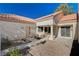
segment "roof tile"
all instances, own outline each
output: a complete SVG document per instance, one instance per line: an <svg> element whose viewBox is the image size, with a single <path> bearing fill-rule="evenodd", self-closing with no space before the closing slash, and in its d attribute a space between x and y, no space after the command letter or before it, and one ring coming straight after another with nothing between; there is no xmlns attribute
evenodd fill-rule
<svg viewBox="0 0 79 59"><path fill-rule="evenodd" d="M28 22L32 23L36 23L36 21L30 18L25 17L12 14L0 14L0 20L3 21L3 20L6 21L14 21L15 19L15 22L19 22L19 21L23 23L27 23ZM6 19L5 20L5 18L6 18Z"/></svg>

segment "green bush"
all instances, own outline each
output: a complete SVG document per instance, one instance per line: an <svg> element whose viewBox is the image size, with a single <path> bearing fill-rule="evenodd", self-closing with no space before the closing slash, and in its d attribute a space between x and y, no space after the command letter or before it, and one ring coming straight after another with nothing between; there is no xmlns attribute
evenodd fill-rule
<svg viewBox="0 0 79 59"><path fill-rule="evenodd" d="M10 50L7 54L7 56L21 56L21 53L19 49L13 49L15 50Z"/></svg>

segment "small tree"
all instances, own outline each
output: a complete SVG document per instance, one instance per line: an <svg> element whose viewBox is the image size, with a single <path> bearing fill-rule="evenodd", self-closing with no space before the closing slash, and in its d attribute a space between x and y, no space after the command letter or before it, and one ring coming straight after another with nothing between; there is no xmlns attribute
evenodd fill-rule
<svg viewBox="0 0 79 59"><path fill-rule="evenodd" d="M59 11L63 11L65 15L72 14L73 12L73 7L68 5L66 2L65 4L61 4L56 10L56 12Z"/></svg>

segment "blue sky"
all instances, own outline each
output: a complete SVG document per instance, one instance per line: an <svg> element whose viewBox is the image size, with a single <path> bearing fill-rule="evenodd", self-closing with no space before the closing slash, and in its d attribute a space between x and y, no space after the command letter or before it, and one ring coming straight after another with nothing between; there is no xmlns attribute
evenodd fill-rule
<svg viewBox="0 0 79 59"><path fill-rule="evenodd" d="M55 9L61 4L59 3L15 3L17 4L13 3L13 4L8 3L6 4L0 4L0 13L3 14L3 13L8 14L14 14L23 16L35 19L36 18L38 18L49 14L54 13ZM77 14L78 7L79 6L75 3L69 3L70 6L73 6L75 14L76 12Z"/></svg>

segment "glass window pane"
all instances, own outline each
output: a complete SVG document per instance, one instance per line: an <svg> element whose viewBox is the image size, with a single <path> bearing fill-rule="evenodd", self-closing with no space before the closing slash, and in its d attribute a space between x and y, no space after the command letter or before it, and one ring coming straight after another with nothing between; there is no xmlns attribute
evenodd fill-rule
<svg viewBox="0 0 79 59"><path fill-rule="evenodd" d="M64 26L66 27L61 27L61 36L71 37L70 36L70 27L68 26Z"/></svg>
<svg viewBox="0 0 79 59"><path fill-rule="evenodd" d="M65 36L65 28L63 27L61 27L61 36Z"/></svg>
<svg viewBox="0 0 79 59"><path fill-rule="evenodd" d="M43 27L38 27L38 32L43 32Z"/></svg>
<svg viewBox="0 0 79 59"><path fill-rule="evenodd" d="M70 37L70 27L67 27L66 30L66 36L69 37Z"/></svg>

